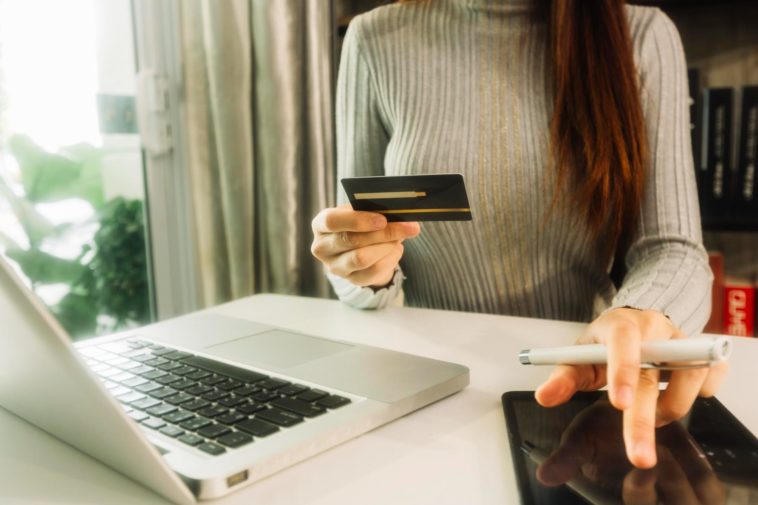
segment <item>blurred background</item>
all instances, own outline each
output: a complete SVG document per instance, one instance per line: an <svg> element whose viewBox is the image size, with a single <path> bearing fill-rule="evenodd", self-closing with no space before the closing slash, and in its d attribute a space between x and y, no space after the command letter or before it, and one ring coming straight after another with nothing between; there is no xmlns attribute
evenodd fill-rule
<svg viewBox="0 0 758 505"><path fill-rule="evenodd" d="M334 204L335 172L333 97L342 38L352 17L388 1L373 0L0 0L0 250L74 338L85 338L174 316L259 292L270 292L324 297L332 296L320 267L310 255L310 220L322 208ZM733 89L731 172L738 178L743 87L758 85L758 2L741 0L664 0L638 3L661 6L680 28L690 67L694 141L704 137L699 125L706 120L703 96L713 88ZM716 306L724 308L728 283L754 287L758 278L758 210L704 216L706 246L713 253L714 269L721 269Z"/></svg>

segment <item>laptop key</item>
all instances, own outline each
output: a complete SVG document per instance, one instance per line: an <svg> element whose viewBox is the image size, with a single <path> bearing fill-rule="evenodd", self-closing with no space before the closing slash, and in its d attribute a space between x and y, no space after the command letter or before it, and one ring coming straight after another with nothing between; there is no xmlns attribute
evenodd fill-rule
<svg viewBox="0 0 758 505"><path fill-rule="evenodd" d="M168 385L172 383L172 382L176 382L182 380L182 377L179 376L172 373L168 373L164 371L161 371L164 375L154 380L154 382L164 385Z"/></svg>
<svg viewBox="0 0 758 505"><path fill-rule="evenodd" d="M181 351L173 351L173 352L161 355L165 358L172 360L180 360L193 356L191 353L189 353Z"/></svg>
<svg viewBox="0 0 758 505"><path fill-rule="evenodd" d="M156 368L166 371L172 371L172 370L180 368L182 365L179 363L172 361L163 364L157 365L156 364Z"/></svg>
<svg viewBox="0 0 758 505"><path fill-rule="evenodd" d="M158 367L156 366L160 365L164 365L169 362L167 359L159 358L152 358L154 359L149 359L142 362L146 365ZM138 361L140 360L135 360Z"/></svg>
<svg viewBox="0 0 758 505"><path fill-rule="evenodd" d="M247 444L253 442L253 437L244 433L238 432L232 432L217 438L217 442L228 447L233 448L237 448Z"/></svg>
<svg viewBox="0 0 758 505"><path fill-rule="evenodd" d="M150 354L141 354L143 355L136 356L131 359L134 361L136 361L144 364L145 363L149 361L155 360L156 358L154 355Z"/></svg>
<svg viewBox="0 0 758 505"><path fill-rule="evenodd" d="M173 371L172 373L183 376L186 376L193 373L197 372L198 370L197 368L185 365L182 366L174 370Z"/></svg>
<svg viewBox="0 0 758 505"><path fill-rule="evenodd" d="M88 346L86 347L81 347L76 350L81 354L90 357L96 357L106 353L106 351L95 346Z"/></svg>
<svg viewBox="0 0 758 505"><path fill-rule="evenodd" d="M155 371L156 370L152 367L144 365L141 366L130 370L130 373L132 373L136 375L139 375L144 377L151 372ZM147 378L151 380L153 380L149 377L145 377Z"/></svg>
<svg viewBox="0 0 758 505"><path fill-rule="evenodd" d="M270 422L277 425L285 427L289 427L304 421L303 417L290 412L281 410L275 408L271 408L260 412L255 415L255 418Z"/></svg>
<svg viewBox="0 0 758 505"><path fill-rule="evenodd" d="M151 415L160 417L175 411L178 409L174 406L169 404L164 403L147 409L147 413Z"/></svg>
<svg viewBox="0 0 758 505"><path fill-rule="evenodd" d="M130 392L131 391L129 388L121 386L116 385L116 387L109 387L106 385L110 391L109 392L114 396L118 396L126 394Z"/></svg>
<svg viewBox="0 0 758 505"><path fill-rule="evenodd" d="M199 381L202 383L211 386L227 380L225 377L214 374L213 374Z"/></svg>
<svg viewBox="0 0 758 505"><path fill-rule="evenodd" d="M252 402L247 402L249 403L239 405L235 407L237 411L239 411L245 414L250 415L255 413L267 409L266 405L258 403Z"/></svg>
<svg viewBox="0 0 758 505"><path fill-rule="evenodd" d="M261 389L253 385L245 385L235 389L232 391L235 395L240 396L248 396L254 393L260 392Z"/></svg>
<svg viewBox="0 0 758 505"><path fill-rule="evenodd" d="M195 447L209 454L214 455L218 455L222 454L227 451L221 446L212 442L206 442Z"/></svg>
<svg viewBox="0 0 758 505"><path fill-rule="evenodd" d="M297 395L309 389L305 386L295 384L290 385L282 388L276 392L282 395L291 396Z"/></svg>
<svg viewBox="0 0 758 505"><path fill-rule="evenodd" d="M197 414L207 417L214 417L228 413L229 409L216 405L210 406L197 411Z"/></svg>
<svg viewBox="0 0 758 505"><path fill-rule="evenodd" d="M201 437L191 433L186 434L178 437L178 440L188 445L192 446L196 446L205 440Z"/></svg>
<svg viewBox="0 0 758 505"><path fill-rule="evenodd" d="M185 392L195 396L204 394L208 392L213 391L214 387L203 385L205 384L199 384L199 385L186 389Z"/></svg>
<svg viewBox="0 0 758 505"><path fill-rule="evenodd" d="M155 398L162 399L175 395L179 391L171 387L167 386L150 392L148 393Z"/></svg>
<svg viewBox="0 0 758 505"><path fill-rule="evenodd" d="M247 401L247 399L243 397L230 396L219 400L218 403L221 405L228 407L234 407Z"/></svg>
<svg viewBox="0 0 758 505"><path fill-rule="evenodd" d="M139 411L132 410L132 411L127 414L132 419L137 422L141 422L149 417L149 415Z"/></svg>
<svg viewBox="0 0 758 505"><path fill-rule="evenodd" d="M135 362L135 361L130 360L118 366L119 369L130 371L138 368L142 366L139 362Z"/></svg>
<svg viewBox="0 0 758 505"><path fill-rule="evenodd" d="M105 359L105 363L114 367L117 367L122 364L126 363L130 360L129 359L121 356L117 356L117 357L106 360Z"/></svg>
<svg viewBox="0 0 758 505"><path fill-rule="evenodd" d="M231 412L220 416L216 418L216 421L228 425L232 425L240 421L247 419L247 416L242 413L238 412Z"/></svg>
<svg viewBox="0 0 758 505"><path fill-rule="evenodd" d="M244 384L240 382L232 379L230 379L223 382L216 384L216 387L225 391L230 391L239 387Z"/></svg>
<svg viewBox="0 0 758 505"><path fill-rule="evenodd" d="M168 375L169 373L161 370L155 369L151 367L149 371L144 373L140 374L143 378L150 380L154 380Z"/></svg>
<svg viewBox="0 0 758 505"><path fill-rule="evenodd" d="M180 422L180 426L185 429L191 431L196 431L208 425L212 424L212 421L206 418L199 416L181 423Z"/></svg>
<svg viewBox="0 0 758 505"><path fill-rule="evenodd" d="M197 398L199 399L192 400L181 405L184 409L192 411L196 411L206 407L212 404L208 401Z"/></svg>
<svg viewBox="0 0 758 505"><path fill-rule="evenodd" d="M117 396L117 400L123 403L131 403L138 400L145 398L145 396L141 394L135 392L131 392L123 395Z"/></svg>
<svg viewBox="0 0 758 505"><path fill-rule="evenodd" d="M211 373L207 371L198 369L195 369L195 371L186 375L187 378L194 380L199 380L207 377L211 375Z"/></svg>
<svg viewBox="0 0 758 505"><path fill-rule="evenodd" d="M130 359L138 356L142 356L148 353L149 351L139 348L133 348L129 347L132 349L126 352L122 352L121 355Z"/></svg>
<svg viewBox="0 0 758 505"><path fill-rule="evenodd" d="M229 427L225 425L221 424L211 424L213 425L206 426L196 431L201 436L208 438L216 438L223 435L228 433L231 431Z"/></svg>
<svg viewBox="0 0 758 505"><path fill-rule="evenodd" d="M180 392L176 394L168 397L163 400L173 405L179 405L195 398L191 395L187 394L183 392Z"/></svg>
<svg viewBox="0 0 758 505"><path fill-rule="evenodd" d="M297 399L302 400L308 402L312 402L327 396L328 392L316 389L310 389L302 393L297 396Z"/></svg>
<svg viewBox="0 0 758 505"><path fill-rule="evenodd" d="M348 404L352 402L350 399L337 395L331 395L316 401L317 405L331 409L335 409Z"/></svg>
<svg viewBox="0 0 758 505"><path fill-rule="evenodd" d="M267 402L275 398L277 398L280 396L276 392L263 391L256 393L251 396L254 400L261 402Z"/></svg>
<svg viewBox="0 0 758 505"><path fill-rule="evenodd" d="M194 356L183 360L184 363L204 369L211 372L228 376L243 382L255 382L269 378L268 376L255 372L199 356Z"/></svg>
<svg viewBox="0 0 758 505"><path fill-rule="evenodd" d="M227 396L229 396L229 393L219 390L215 390L208 393L201 395L204 399L211 401L216 401Z"/></svg>
<svg viewBox="0 0 758 505"><path fill-rule="evenodd" d="M142 377L137 376L137 377L123 381L123 384L131 388L134 388L148 382L148 380Z"/></svg>
<svg viewBox="0 0 758 505"><path fill-rule="evenodd" d="M325 413L326 409L301 400L290 398L279 398L270 402L271 406L285 410L307 417L315 417Z"/></svg>
<svg viewBox="0 0 758 505"><path fill-rule="evenodd" d="M155 418L152 417L142 421L142 424L149 427L150 428L154 429L158 429L166 425L165 421L161 420L163 419Z"/></svg>
<svg viewBox="0 0 758 505"><path fill-rule="evenodd" d="M168 348L162 348L162 347L157 349L153 349L152 352L155 356L161 356L174 352L174 349Z"/></svg>
<svg viewBox="0 0 758 505"><path fill-rule="evenodd" d="M175 438L185 433L184 431L177 427L168 425L158 430L163 434L173 438Z"/></svg>
<svg viewBox="0 0 758 505"><path fill-rule="evenodd" d="M110 390L114 390L119 387L120 387L118 383L106 380L102 380L103 384L106 388ZM117 394L115 394L115 396L120 396ZM124 393L119 393L122 394L126 394Z"/></svg>
<svg viewBox="0 0 758 505"><path fill-rule="evenodd" d="M171 384L171 387L182 390L190 388L196 385L196 381L190 380L186 378L182 377L180 381L175 382Z"/></svg>
<svg viewBox="0 0 758 505"><path fill-rule="evenodd" d="M136 408L143 410L153 407L161 403L160 401L149 397L147 397L140 400L135 401L130 403L130 405Z"/></svg>
<svg viewBox="0 0 758 505"><path fill-rule="evenodd" d="M236 424L235 428L246 432L258 437L264 437L276 432L281 428L274 425L258 419L247 419Z"/></svg>
<svg viewBox="0 0 758 505"><path fill-rule="evenodd" d="M135 375L128 372L123 372L122 374L116 375L112 377L112 380L118 382L122 382L135 378Z"/></svg>
<svg viewBox="0 0 758 505"><path fill-rule="evenodd" d="M163 416L163 419L170 423L177 424L186 421L195 417L192 413L184 410L179 410Z"/></svg>
<svg viewBox="0 0 758 505"><path fill-rule="evenodd" d="M144 393L149 393L152 391L163 388L161 387L163 386L159 384L154 382L147 382L147 383L137 386L134 389L137 391Z"/></svg>
<svg viewBox="0 0 758 505"><path fill-rule="evenodd" d="M270 378L257 383L256 386L269 390L274 390L291 384L290 382L274 378Z"/></svg>

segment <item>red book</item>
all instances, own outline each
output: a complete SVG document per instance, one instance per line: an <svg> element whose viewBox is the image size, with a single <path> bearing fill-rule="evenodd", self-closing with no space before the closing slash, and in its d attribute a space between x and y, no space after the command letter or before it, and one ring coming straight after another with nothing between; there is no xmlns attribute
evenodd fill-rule
<svg viewBox="0 0 758 505"><path fill-rule="evenodd" d="M709 265L713 273L714 278L712 290L712 294L711 315L703 331L709 333L723 333L724 329L724 280L725 276L724 269L724 256L719 252L709 252Z"/></svg>
<svg viewBox="0 0 758 505"><path fill-rule="evenodd" d="M724 333L737 336L754 336L755 320L755 287L748 283L727 281L724 288Z"/></svg>

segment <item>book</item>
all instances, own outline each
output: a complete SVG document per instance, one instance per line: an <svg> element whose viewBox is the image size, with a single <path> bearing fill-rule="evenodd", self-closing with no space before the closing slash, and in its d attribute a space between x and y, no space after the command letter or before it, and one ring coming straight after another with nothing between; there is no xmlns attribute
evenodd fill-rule
<svg viewBox="0 0 758 505"><path fill-rule="evenodd" d="M731 192L733 183L731 162L732 142L732 122L734 98L734 88L705 88L703 95L703 124L702 141L703 150L700 162L699 192L702 219L704 223L722 221L729 217L731 204Z"/></svg>
<svg viewBox="0 0 758 505"><path fill-rule="evenodd" d="M741 93L740 125L736 172L735 177L735 187L732 210L735 220L758 223L758 199L756 183L756 162L758 158L758 86L744 86Z"/></svg>
<svg viewBox="0 0 758 505"><path fill-rule="evenodd" d="M729 335L740 336L755 336L755 286L748 282L727 279L724 288L724 333Z"/></svg>

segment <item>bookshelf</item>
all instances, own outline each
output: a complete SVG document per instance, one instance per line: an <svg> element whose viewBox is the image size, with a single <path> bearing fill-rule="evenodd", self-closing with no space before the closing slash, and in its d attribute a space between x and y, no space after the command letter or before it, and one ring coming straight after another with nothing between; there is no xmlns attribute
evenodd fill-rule
<svg viewBox="0 0 758 505"><path fill-rule="evenodd" d="M739 132L742 125L742 97L738 90L745 86L758 86L758 32L755 28L755 21L758 17L758 2L747 0L670 0L648 1L631 1L632 3L659 7L669 16L678 28L684 46L689 68L696 70L700 88L734 88L731 131L733 139L729 147L734 154L729 161L732 168L738 167ZM724 217L712 218L707 211L703 217L703 242L710 254L717 254L710 259L715 274L712 315L706 330L719 333L750 334L758 316L755 305L750 311L749 303L743 303L745 298L754 300L755 288L758 284L758 211L737 212L732 211ZM701 98L696 122L702 127L705 123ZM757 335L754 327L751 334Z"/></svg>

